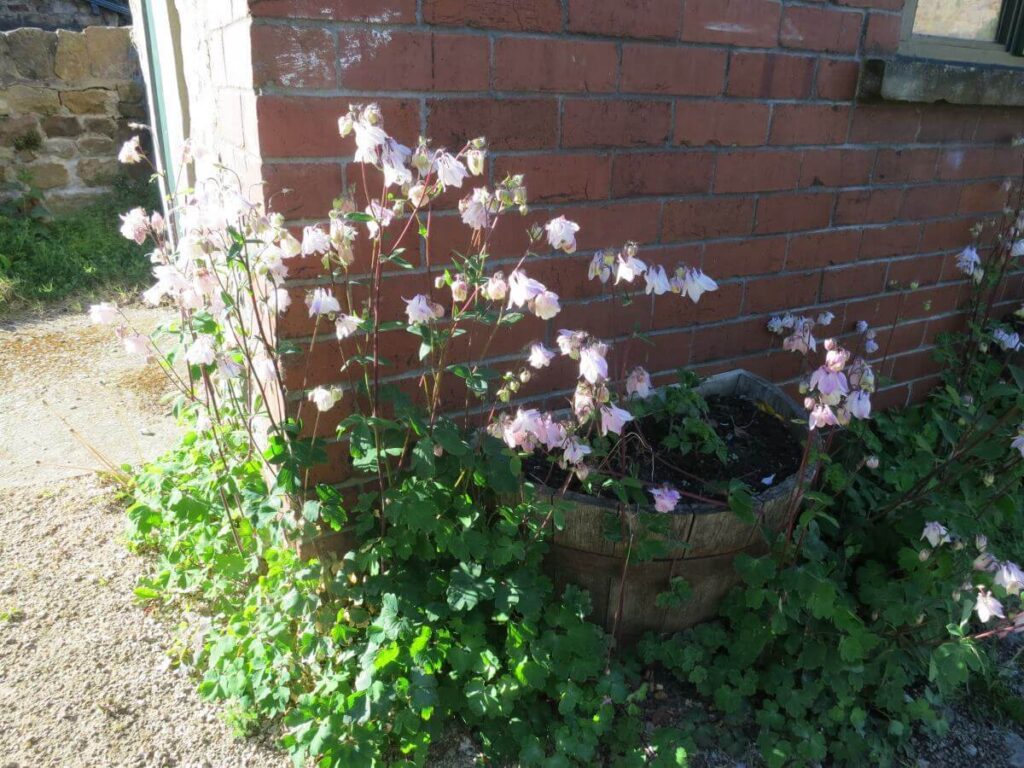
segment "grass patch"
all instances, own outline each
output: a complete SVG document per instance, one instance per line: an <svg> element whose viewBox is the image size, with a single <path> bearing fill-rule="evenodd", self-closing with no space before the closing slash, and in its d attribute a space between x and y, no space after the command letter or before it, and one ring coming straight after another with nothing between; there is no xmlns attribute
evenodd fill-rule
<svg viewBox="0 0 1024 768"><path fill-rule="evenodd" d="M56 301L87 292L114 292L135 290L145 282L150 272L146 249L121 237L119 214L135 206L154 207L160 202L155 190L149 185L124 179L118 182L111 194L79 211L50 218L39 217L32 211L17 210L17 204L0 207L0 314L22 305Z"/></svg>

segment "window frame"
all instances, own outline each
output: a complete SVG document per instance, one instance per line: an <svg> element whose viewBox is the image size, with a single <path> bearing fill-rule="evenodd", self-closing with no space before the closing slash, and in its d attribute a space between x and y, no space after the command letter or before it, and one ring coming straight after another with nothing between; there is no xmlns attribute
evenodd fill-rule
<svg viewBox="0 0 1024 768"><path fill-rule="evenodd" d="M1024 57L1015 55L1008 51L1004 43L915 34L913 30L919 0L905 0L898 53L905 56L918 58L937 59L945 61L995 65L1019 68L1024 67ZM1006 7L1007 0L1003 0L1002 9Z"/></svg>

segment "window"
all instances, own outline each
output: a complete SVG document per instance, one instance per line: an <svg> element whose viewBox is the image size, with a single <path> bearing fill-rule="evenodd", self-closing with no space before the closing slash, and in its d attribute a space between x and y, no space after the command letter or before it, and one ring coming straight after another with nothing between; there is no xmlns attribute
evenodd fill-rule
<svg viewBox="0 0 1024 768"><path fill-rule="evenodd" d="M904 55L960 61L1018 66L1024 66L1024 9L1024 0L907 0L899 51Z"/></svg>

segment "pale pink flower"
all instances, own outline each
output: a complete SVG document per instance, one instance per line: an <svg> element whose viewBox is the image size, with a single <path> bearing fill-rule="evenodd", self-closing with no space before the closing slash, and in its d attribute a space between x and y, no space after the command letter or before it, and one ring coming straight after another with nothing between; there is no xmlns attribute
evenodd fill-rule
<svg viewBox="0 0 1024 768"><path fill-rule="evenodd" d="M335 324L336 336L338 340L343 340L349 337L359 329L361 321L360 317L348 314L341 314L336 319Z"/></svg>
<svg viewBox="0 0 1024 768"><path fill-rule="evenodd" d="M767 328L770 333L777 335L783 334L784 328L782 318L778 316L772 316L767 323Z"/></svg>
<svg viewBox="0 0 1024 768"><path fill-rule="evenodd" d="M982 552L976 557L972 563L973 570L981 572L990 572L998 569L999 565L998 561L988 552Z"/></svg>
<svg viewBox="0 0 1024 768"><path fill-rule="evenodd" d="M716 282L697 268L686 267L681 276L677 273L679 291L687 295L694 303L698 302L702 295L706 292L716 291L719 288Z"/></svg>
<svg viewBox="0 0 1024 768"><path fill-rule="evenodd" d="M465 276L461 274L456 274L452 280L450 288L452 296L454 302L460 303L466 301L468 296L469 286L468 282Z"/></svg>
<svg viewBox="0 0 1024 768"><path fill-rule="evenodd" d="M580 376L592 385L608 378L608 365L605 356L607 352L606 345L599 343L593 343L581 349L580 354Z"/></svg>
<svg viewBox="0 0 1024 768"><path fill-rule="evenodd" d="M281 314L285 312L291 304L292 300L289 291L285 288L277 288L270 294L269 299L271 304L277 314Z"/></svg>
<svg viewBox="0 0 1024 768"><path fill-rule="evenodd" d="M435 167L438 179L443 186L449 187L461 188L463 181L468 175L467 170L460 161L449 153L444 151L439 151L436 156L435 161Z"/></svg>
<svg viewBox="0 0 1024 768"><path fill-rule="evenodd" d="M459 207L462 221L468 226L475 230L486 229L490 224L492 211L493 199L489 191L485 188L476 188L471 195L459 201Z"/></svg>
<svg viewBox="0 0 1024 768"><path fill-rule="evenodd" d="M100 302L102 303L92 305L89 310L90 321L95 324L109 325L117 321L120 315L119 311L116 304L108 302Z"/></svg>
<svg viewBox="0 0 1024 768"><path fill-rule="evenodd" d="M354 131L356 146L356 151L353 158L355 162L373 164L377 162L380 148L384 146L388 139L387 134L378 126L370 124L361 119L355 121L352 125Z"/></svg>
<svg viewBox="0 0 1024 768"><path fill-rule="evenodd" d="M810 379L810 387L812 390L816 389L824 395L829 396L837 393L843 395L847 394L849 390L848 382L845 374L841 372L830 370L827 366L822 366L815 370Z"/></svg>
<svg viewBox="0 0 1024 768"><path fill-rule="evenodd" d="M323 315L333 313L337 313L341 311L340 304L337 299L323 287L319 287L306 296L306 303L309 310L309 316Z"/></svg>
<svg viewBox="0 0 1024 768"><path fill-rule="evenodd" d="M218 374L225 379L233 379L239 376L243 372L243 367L232 358L228 356L223 356L216 359Z"/></svg>
<svg viewBox="0 0 1024 768"><path fill-rule="evenodd" d="M537 428L536 436L541 443L550 451L561 447L566 440L567 434L566 430L563 424L554 419L550 414L544 414L541 418Z"/></svg>
<svg viewBox="0 0 1024 768"><path fill-rule="evenodd" d="M627 394L636 396L642 399L646 398L650 395L652 385L649 373L642 367L638 366L631 371L626 380L626 388Z"/></svg>
<svg viewBox="0 0 1024 768"><path fill-rule="evenodd" d="M609 405L601 407L601 434L606 435L610 432L617 434L621 434L623 428L626 423L633 420L633 416L629 412L614 405Z"/></svg>
<svg viewBox="0 0 1024 768"><path fill-rule="evenodd" d="M657 512L668 513L675 510L682 495L676 490L667 485L657 488L652 488L648 489L654 500L654 507Z"/></svg>
<svg viewBox="0 0 1024 768"><path fill-rule="evenodd" d="M794 351L805 355L812 351L816 351L817 346L817 342L811 332L814 323L808 321L802 320L797 322L792 334L786 337L782 344L785 351Z"/></svg>
<svg viewBox="0 0 1024 768"><path fill-rule="evenodd" d="M549 290L545 290L538 294L533 301L533 310L535 315L539 318L545 320L551 319L559 313L561 309L559 302L559 297L553 292Z"/></svg>
<svg viewBox="0 0 1024 768"><path fill-rule="evenodd" d="M940 546L942 544L951 542L952 539L947 528L937 521L931 521L926 523L920 538L926 539L933 548Z"/></svg>
<svg viewBox="0 0 1024 768"><path fill-rule="evenodd" d="M410 149L389 137L381 148L380 156L384 177L385 186L402 186L412 182L412 171L407 166L411 153Z"/></svg>
<svg viewBox="0 0 1024 768"><path fill-rule="evenodd" d="M331 248L331 240L328 234L322 230L319 226L308 226L304 228L301 249L302 255L307 256L325 253Z"/></svg>
<svg viewBox="0 0 1024 768"><path fill-rule="evenodd" d="M418 294L410 300L406 300L407 306L405 311L411 324L421 324L430 322L442 316L443 314L443 309L438 313L439 306L429 300L428 297L422 294Z"/></svg>
<svg viewBox="0 0 1024 768"><path fill-rule="evenodd" d="M1005 614L1003 606L1000 601L993 596L988 590L983 587L978 587L978 595L974 609L982 623L987 623L992 617L1005 618Z"/></svg>
<svg viewBox="0 0 1024 768"><path fill-rule="evenodd" d="M160 212L154 212L150 217L150 227L153 232L158 235L162 235L166 230L166 222Z"/></svg>
<svg viewBox="0 0 1024 768"><path fill-rule="evenodd" d="M520 270L516 270L511 273L508 280L509 294L509 306L522 307L547 290L543 284L529 277Z"/></svg>
<svg viewBox="0 0 1024 768"><path fill-rule="evenodd" d="M999 328L993 331L992 338L999 347L1005 351L1015 351L1021 348L1021 340L1019 334Z"/></svg>
<svg viewBox="0 0 1024 768"><path fill-rule="evenodd" d="M120 229L120 234L127 239L135 241L138 244L142 244L148 235L150 226L150 221L148 216L142 207L137 207L132 209L126 214L121 214L122 225Z"/></svg>
<svg viewBox="0 0 1024 768"><path fill-rule="evenodd" d="M863 320L858 320L855 325L855 329L857 332L862 334L867 332L869 329L869 324Z"/></svg>
<svg viewBox="0 0 1024 768"><path fill-rule="evenodd" d="M967 246L958 256L956 262L957 268L965 275L972 278L977 282L980 281L983 275L983 271L979 254L974 246Z"/></svg>
<svg viewBox="0 0 1024 768"><path fill-rule="evenodd" d="M866 458L865 463L868 469L874 470L879 468L880 462L878 456L874 455L871 455Z"/></svg>
<svg viewBox="0 0 1024 768"><path fill-rule="evenodd" d="M540 343L536 343L531 345L528 363L532 368L539 369L549 366L551 360L555 357L556 353Z"/></svg>
<svg viewBox="0 0 1024 768"><path fill-rule="evenodd" d="M504 438L507 445L511 448L519 447L525 450L532 450L538 441L538 433L542 430L543 423L539 412L535 409L519 409L514 419L508 422L504 431Z"/></svg>
<svg viewBox="0 0 1024 768"><path fill-rule="evenodd" d="M829 426L836 426L838 422L835 414L829 406L825 404L817 404L811 411L809 417L809 428L812 430Z"/></svg>
<svg viewBox="0 0 1024 768"><path fill-rule="evenodd" d="M487 299L494 302L502 302L508 293L508 283L505 281L503 273L499 271L492 275L483 287L482 292Z"/></svg>
<svg viewBox="0 0 1024 768"><path fill-rule="evenodd" d="M556 339L556 343L562 355L567 356L573 359L578 359L582 345L586 338L586 333L582 331L573 331L565 329L559 329Z"/></svg>
<svg viewBox="0 0 1024 768"><path fill-rule="evenodd" d="M994 583L1002 587L1008 594L1015 595L1020 594L1021 588L1024 587L1024 571L1016 564L1010 561L1005 561L1000 564L998 569L994 578Z"/></svg>
<svg viewBox="0 0 1024 768"><path fill-rule="evenodd" d="M382 229L388 228L394 217L394 212L391 208L382 206L377 201L373 201L365 208L365 213L372 217L370 221L365 222L370 238L376 238Z"/></svg>
<svg viewBox="0 0 1024 768"><path fill-rule="evenodd" d="M1024 424L1019 428L1017 436L1011 441L1011 448L1019 451L1022 457L1024 457Z"/></svg>
<svg viewBox="0 0 1024 768"><path fill-rule="evenodd" d="M838 346L833 339L826 340L826 347L827 351L826 356L825 365L830 371L839 372L843 370L850 356L850 352Z"/></svg>
<svg viewBox="0 0 1024 768"><path fill-rule="evenodd" d="M645 275L646 281L646 294L662 295L671 290L670 282L663 266L659 265L648 270Z"/></svg>
<svg viewBox="0 0 1024 768"><path fill-rule="evenodd" d="M828 311L820 313L817 318L817 322L819 325L826 326L830 325L833 321L835 317L834 313Z"/></svg>
<svg viewBox="0 0 1024 768"><path fill-rule="evenodd" d="M625 259L620 253L617 260L615 270L616 274L615 285L622 282L631 283L639 276L645 274L648 268L645 262L637 258L628 252Z"/></svg>
<svg viewBox="0 0 1024 768"><path fill-rule="evenodd" d="M575 436L571 436L565 441L563 457L566 462L571 465L577 465L581 463L587 455L592 453L591 447L585 444Z"/></svg>
<svg viewBox="0 0 1024 768"><path fill-rule="evenodd" d="M577 385L573 398L573 410L578 419L583 420L592 413L596 405L593 396L593 392L591 388L582 382Z"/></svg>
<svg viewBox="0 0 1024 768"><path fill-rule="evenodd" d="M615 261L615 257L614 252L608 251L600 251L594 255L588 267L588 280L599 279L602 284L607 283L611 276L612 270L612 266Z"/></svg>
<svg viewBox="0 0 1024 768"><path fill-rule="evenodd" d="M122 340L125 350L130 354L141 356L148 358L151 356L152 349L150 339L142 334L132 332L123 336Z"/></svg>
<svg viewBox="0 0 1024 768"><path fill-rule="evenodd" d="M858 419L869 419L871 411L871 403L869 393L863 390L856 390L846 399L846 406L851 416Z"/></svg>
<svg viewBox="0 0 1024 768"><path fill-rule="evenodd" d="M141 151L140 136L133 136L121 146L118 155L118 161L123 164L136 164L144 161L144 156Z"/></svg>
<svg viewBox="0 0 1024 768"><path fill-rule="evenodd" d="M302 251L302 244L289 232L285 230L281 232L278 243L278 246L281 252L282 258L291 258L299 255Z"/></svg>
<svg viewBox="0 0 1024 768"><path fill-rule="evenodd" d="M323 412L331 410L342 397L342 392L336 388L328 388L319 386L309 392L307 397L310 402L314 403L318 411Z"/></svg>
<svg viewBox="0 0 1024 768"><path fill-rule="evenodd" d="M408 194L408 198L411 204L416 208L421 208L429 201L428 188L423 184L417 184L409 188Z"/></svg>
<svg viewBox="0 0 1024 768"><path fill-rule="evenodd" d="M216 342L214 336L207 334L199 334L186 351L185 358L188 363L194 365L208 365L213 363L215 359L215 348Z"/></svg>
<svg viewBox="0 0 1024 768"><path fill-rule="evenodd" d="M549 221L545 226L549 245L556 250L562 250L566 253L570 254L576 251L575 233L580 229L578 224L566 219L563 215Z"/></svg>
<svg viewBox="0 0 1024 768"><path fill-rule="evenodd" d="M469 170L474 176L478 176L482 175L484 168L486 152L481 149L471 149L466 152L466 164Z"/></svg>
<svg viewBox="0 0 1024 768"><path fill-rule="evenodd" d="M865 342L865 350L866 354L873 354L877 352L880 347L874 339L867 339Z"/></svg>

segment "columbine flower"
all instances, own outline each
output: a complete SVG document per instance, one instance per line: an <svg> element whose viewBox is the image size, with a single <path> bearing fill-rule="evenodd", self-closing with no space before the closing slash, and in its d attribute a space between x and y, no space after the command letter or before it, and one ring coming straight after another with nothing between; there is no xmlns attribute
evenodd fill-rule
<svg viewBox="0 0 1024 768"><path fill-rule="evenodd" d="M142 207L137 207L120 216L122 223L120 230L120 234L127 239L132 240L141 245L145 241L149 231L150 225L149 218L145 211Z"/></svg>
<svg viewBox="0 0 1024 768"><path fill-rule="evenodd" d="M1013 243L1010 254L1011 258L1016 258L1024 256L1024 239L1020 239Z"/></svg>
<svg viewBox="0 0 1024 768"><path fill-rule="evenodd" d="M475 230L481 230L487 228L490 223L492 203L493 199L489 191L485 188L476 188L471 195L459 201L459 205L462 221L468 226Z"/></svg>
<svg viewBox="0 0 1024 768"><path fill-rule="evenodd" d="M650 395L651 389L651 379L649 374L644 368L637 366L628 376L626 382L626 390L629 395L635 395L641 399L645 399Z"/></svg>
<svg viewBox="0 0 1024 768"><path fill-rule="evenodd" d="M980 258L974 246L968 246L958 256L956 262L956 266L962 273L979 283L983 275L983 271Z"/></svg>
<svg viewBox="0 0 1024 768"><path fill-rule="evenodd" d="M577 465L584 460L585 456L589 455L592 451L591 447L581 442L576 436L571 436L565 441L563 457L568 464Z"/></svg>
<svg viewBox="0 0 1024 768"><path fill-rule="evenodd" d="M134 136L124 143L120 149L118 155L118 161L123 164L136 164L144 161L144 156L141 151L140 136Z"/></svg>
<svg viewBox="0 0 1024 768"><path fill-rule="evenodd" d="M363 119L359 119L352 123L356 145L356 151L353 158L355 162L375 164L377 162L379 149L384 146L388 139L387 135L379 126L373 125Z"/></svg>
<svg viewBox="0 0 1024 768"><path fill-rule="evenodd" d="M525 450L532 450L535 446L543 427L543 420L539 412L535 409L519 409L515 417L505 425L504 438L507 445L511 448L519 447Z"/></svg>
<svg viewBox="0 0 1024 768"><path fill-rule="evenodd" d="M589 416L593 412L595 405L592 388L584 382L579 382L573 396L573 411L577 418L581 421Z"/></svg>
<svg viewBox="0 0 1024 768"><path fill-rule="evenodd" d="M809 428L812 430L829 426L834 426L838 424L835 414L829 406L825 404L817 404L811 410L809 417Z"/></svg>
<svg viewBox="0 0 1024 768"><path fill-rule="evenodd" d="M559 329L556 339L556 342L562 355L567 356L573 359L578 359L582 345L586 338L586 333L582 331L573 331L565 329Z"/></svg>
<svg viewBox="0 0 1024 768"><path fill-rule="evenodd" d="M109 302L104 302L92 305L89 310L89 316L92 323L106 325L116 322L120 314L116 305Z"/></svg>
<svg viewBox="0 0 1024 768"><path fill-rule="evenodd" d="M142 334L132 332L127 334L122 337L122 342L125 349L129 354L138 355L147 358L151 356L151 346L149 338Z"/></svg>
<svg viewBox="0 0 1024 768"><path fill-rule="evenodd" d="M316 289L306 297L306 303L309 310L309 317L340 312L341 308L337 299L324 288L321 287Z"/></svg>
<svg viewBox="0 0 1024 768"><path fill-rule="evenodd" d="M533 301L533 310L535 315L542 320L546 320L551 319L559 313L561 309L559 302L559 297L553 291L545 290L538 294Z"/></svg>
<svg viewBox="0 0 1024 768"><path fill-rule="evenodd" d="M471 149L466 152L466 164L470 172L475 176L483 175L484 166L486 151L479 149Z"/></svg>
<svg viewBox="0 0 1024 768"><path fill-rule="evenodd" d="M999 565L999 567L994 578L994 583L1004 588L1007 593L1013 595L1020 594L1021 588L1024 587L1024 573L1018 565L1010 561L1005 561Z"/></svg>
<svg viewBox="0 0 1024 768"><path fill-rule="evenodd" d="M615 434L621 434L623 428L626 423L634 419L630 412L613 405L609 405L601 408L601 434L606 436L609 431Z"/></svg>
<svg viewBox="0 0 1024 768"><path fill-rule="evenodd" d="M662 295L672 289L668 278L663 266L659 265L648 270L645 274L646 282L645 294Z"/></svg>
<svg viewBox="0 0 1024 768"><path fill-rule="evenodd" d="M539 369L548 366L556 354L554 351L550 350L540 343L536 343L531 345L528 363L532 368Z"/></svg>
<svg viewBox="0 0 1024 768"><path fill-rule="evenodd" d="M857 332L862 334L867 332L869 328L869 324L864 320L860 320L856 322L855 329Z"/></svg>
<svg viewBox="0 0 1024 768"><path fill-rule="evenodd" d="M415 296L410 300L406 300L406 312L409 322L413 324L419 324L426 323L443 316L444 310L441 306L431 301L424 295L420 294Z"/></svg>
<svg viewBox="0 0 1024 768"><path fill-rule="evenodd" d="M1011 448L1019 451L1022 457L1024 457L1024 423L1018 427L1018 434L1011 442Z"/></svg>
<svg viewBox="0 0 1024 768"><path fill-rule="evenodd" d="M320 386L309 392L308 396L308 400L316 405L318 411L323 412L331 410L338 401L342 399L342 394L340 390L336 388L327 388Z"/></svg>
<svg viewBox="0 0 1024 768"><path fill-rule="evenodd" d="M389 137L381 149L381 165L383 170L385 186L403 186L412 182L412 170L406 166L412 153L410 149Z"/></svg>
<svg viewBox="0 0 1024 768"><path fill-rule="evenodd" d="M865 460L865 464L868 469L874 470L878 468L880 463L878 456L874 455L869 455Z"/></svg>
<svg viewBox="0 0 1024 768"><path fill-rule="evenodd" d="M438 179L443 186L450 187L461 188L464 179L468 176L468 172L461 162L449 153L444 151L439 151L435 159L435 166Z"/></svg>
<svg viewBox="0 0 1024 768"><path fill-rule="evenodd" d="M845 374L840 371L831 370L826 364L815 370L810 379L810 388L818 390L823 395L828 396L836 394L844 395L849 392L848 382Z"/></svg>
<svg viewBox="0 0 1024 768"><path fill-rule="evenodd" d="M408 194L408 198L411 204L416 208L421 208L429 201L429 195L427 194L428 188L422 184L417 184L409 188Z"/></svg>
<svg viewBox="0 0 1024 768"><path fill-rule="evenodd" d="M784 332L784 328L782 318L778 316L772 316L767 323L767 328L770 333L778 335L782 334Z"/></svg>
<svg viewBox="0 0 1024 768"><path fill-rule="evenodd" d="M529 277L524 272L516 270L511 273L508 280L509 294L509 306L522 307L547 290L543 284Z"/></svg>
<svg viewBox="0 0 1024 768"><path fill-rule="evenodd" d="M872 338L868 338L865 342L865 354L873 354L877 352L879 348L879 346L876 341Z"/></svg>
<svg viewBox="0 0 1024 768"><path fill-rule="evenodd" d="M243 367L231 357L224 356L217 359L217 369L220 376L226 379L232 379L237 377L243 372Z"/></svg>
<svg viewBox="0 0 1024 768"><path fill-rule="evenodd" d="M826 326L832 323L835 317L833 313L827 310L826 312L819 314L817 318L817 322L819 325Z"/></svg>
<svg viewBox="0 0 1024 768"><path fill-rule="evenodd" d="M594 385L603 380L607 379L608 373L608 366L605 356L608 347L601 343L595 343L587 346L580 351L580 374L589 384Z"/></svg>
<svg viewBox="0 0 1024 768"><path fill-rule="evenodd" d="M394 211L390 208L382 206L377 201L373 201L366 207L365 212L372 217L366 224L370 238L376 238L381 230L388 227L394 218Z"/></svg>
<svg viewBox="0 0 1024 768"><path fill-rule="evenodd" d="M213 336L208 334L199 334L187 350L185 356L186 361L190 364L195 365L208 365L213 363L215 359L215 340Z"/></svg>
<svg viewBox="0 0 1024 768"><path fill-rule="evenodd" d="M599 279L602 284L607 283L611 276L612 270L612 266L615 262L615 255L613 251L604 250L595 254L588 267L588 280Z"/></svg>
<svg viewBox="0 0 1024 768"><path fill-rule="evenodd" d="M978 595L974 609L982 623L987 623L993 616L1001 618L1005 618L1005 614L1001 602L997 599L987 590L983 587L978 587Z"/></svg>
<svg viewBox="0 0 1024 768"><path fill-rule="evenodd" d="M469 285L465 276L461 274L457 274L452 280L451 287L450 285L453 301L456 302L465 302L468 296Z"/></svg>
<svg viewBox="0 0 1024 768"><path fill-rule="evenodd" d="M871 405L869 393L863 390L858 390L849 395L846 402L846 407L852 417L859 419L869 419L871 411ZM877 467L877 457L876 462Z"/></svg>
<svg viewBox="0 0 1024 768"><path fill-rule="evenodd" d="M1003 329L997 329L992 332L992 337L998 346L1005 351L1015 351L1021 348L1020 335L1014 332L1009 332Z"/></svg>
<svg viewBox="0 0 1024 768"><path fill-rule="evenodd" d="M648 489L654 500L654 507L657 512L668 513L675 510L681 497L681 493L666 485L659 488L652 488Z"/></svg>
<svg viewBox="0 0 1024 768"><path fill-rule="evenodd" d="M302 255L307 256L325 253L331 248L331 240L328 234L326 233L317 226L308 226L304 228L301 249Z"/></svg>
<svg viewBox="0 0 1024 768"><path fill-rule="evenodd" d="M632 283L639 275L645 274L648 268L646 264L637 258L631 253L627 253L626 259L620 254L615 266L616 277L615 284L622 282Z"/></svg>
<svg viewBox="0 0 1024 768"><path fill-rule="evenodd" d="M575 233L581 228L574 222L568 220L562 215L548 222L545 226L548 242L553 249L562 250L568 254L574 253L576 249Z"/></svg>
<svg viewBox="0 0 1024 768"><path fill-rule="evenodd" d="M285 288L276 288L268 297L269 302L276 313L281 314L285 312L291 304L292 299L289 291Z"/></svg>
<svg viewBox="0 0 1024 768"><path fill-rule="evenodd" d="M337 340L343 340L352 335L355 331L359 329L361 322L361 318L354 315L343 314L338 316L335 323L336 334Z"/></svg>
<svg viewBox="0 0 1024 768"><path fill-rule="evenodd" d="M811 333L814 323L805 317L795 321L793 333L787 337L783 342L783 349L786 351L794 351L805 355L812 351L816 351L817 345L817 341Z"/></svg>
<svg viewBox="0 0 1024 768"><path fill-rule="evenodd" d="M672 286L681 293L685 293L694 303L698 302L703 293L718 290L718 285L714 280L706 275L699 269L688 267L677 271L675 281Z"/></svg>
<svg viewBox="0 0 1024 768"><path fill-rule="evenodd" d="M484 296L489 300L495 302L502 302L508 293L508 285L504 278L503 273L499 271L490 277L482 290Z"/></svg>
<svg viewBox="0 0 1024 768"><path fill-rule="evenodd" d="M944 543L948 543L952 540L946 527L935 521L926 523L920 539L926 539L933 548L937 547Z"/></svg>

